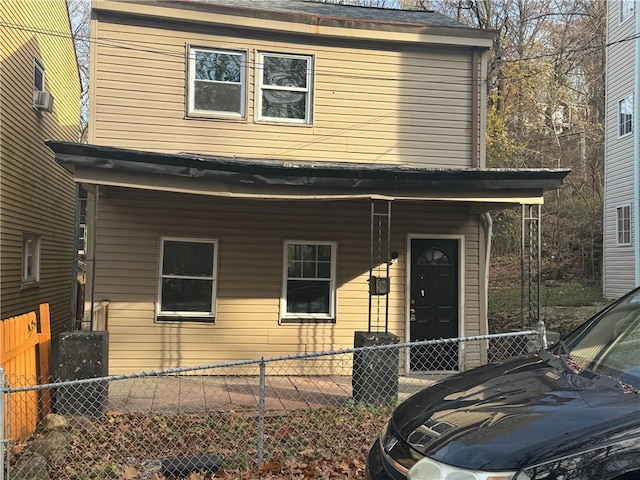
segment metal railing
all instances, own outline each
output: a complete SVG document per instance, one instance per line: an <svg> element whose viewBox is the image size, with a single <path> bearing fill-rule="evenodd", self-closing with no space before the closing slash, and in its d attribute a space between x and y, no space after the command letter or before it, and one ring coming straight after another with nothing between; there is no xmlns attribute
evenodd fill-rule
<svg viewBox="0 0 640 480"><path fill-rule="evenodd" d="M46 479L101 479L106 478L157 479L187 476L189 472L254 468L273 462L299 462L311 458L363 458L396 404L416 392L458 371L461 360L479 365L540 349L543 340L539 331L527 331L504 334L388 345L295 355L62 382L30 379L0 378L5 414L0 428L3 466L0 470L0 480ZM36 408L41 419L37 432L23 441L11 441L11 411ZM24 392L39 391L38 402L27 401Z"/></svg>

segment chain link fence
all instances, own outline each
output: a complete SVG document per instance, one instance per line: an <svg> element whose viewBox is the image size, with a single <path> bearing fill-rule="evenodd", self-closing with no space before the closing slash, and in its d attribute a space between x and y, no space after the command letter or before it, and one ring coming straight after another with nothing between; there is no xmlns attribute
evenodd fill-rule
<svg viewBox="0 0 640 480"><path fill-rule="evenodd" d="M397 403L419 390L459 370L461 365L480 365L539 349L542 343L540 332L529 331L506 334L377 346L116 376L66 382L35 382L30 379L0 378L5 411L2 443L4 467L0 473L7 480L99 479L154 480L185 477L195 471L238 470L315 457L340 459L364 456ZM11 435L21 412L36 409L38 421L33 433L22 439Z"/></svg>

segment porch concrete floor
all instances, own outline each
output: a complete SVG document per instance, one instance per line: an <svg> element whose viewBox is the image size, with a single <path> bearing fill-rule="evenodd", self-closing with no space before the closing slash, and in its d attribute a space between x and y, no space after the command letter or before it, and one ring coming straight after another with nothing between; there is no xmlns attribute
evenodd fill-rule
<svg viewBox="0 0 640 480"><path fill-rule="evenodd" d="M258 376L205 376L187 375L185 376L155 376L111 381L108 388L108 410L124 412L164 412L197 413L209 411L221 411L254 414L258 411L260 386ZM352 381L350 376L267 376L264 389L264 408L267 413L276 414L294 410L326 406L339 406L352 400ZM401 401L417 391L430 385L442 377L437 375L400 376L398 388L398 399Z"/></svg>

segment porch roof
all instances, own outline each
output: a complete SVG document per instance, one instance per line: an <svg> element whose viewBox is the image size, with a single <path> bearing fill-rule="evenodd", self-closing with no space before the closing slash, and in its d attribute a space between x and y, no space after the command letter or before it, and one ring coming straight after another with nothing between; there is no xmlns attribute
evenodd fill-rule
<svg viewBox="0 0 640 480"><path fill-rule="evenodd" d="M253 158L242 158L182 153L164 153L49 140L45 143L54 151L57 162L73 173L76 181L80 183L215 195L269 198L333 198L376 197L396 199L447 200L520 203L541 203L543 192L561 187L570 169L489 169L431 168L377 163L373 164L330 161L299 161Z"/></svg>

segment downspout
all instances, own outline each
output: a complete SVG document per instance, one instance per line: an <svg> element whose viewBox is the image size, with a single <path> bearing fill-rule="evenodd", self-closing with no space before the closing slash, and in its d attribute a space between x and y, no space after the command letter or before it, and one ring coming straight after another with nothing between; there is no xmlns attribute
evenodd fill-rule
<svg viewBox="0 0 640 480"><path fill-rule="evenodd" d="M484 278L484 318L487 325L487 335L488 333L488 303L489 281L490 260L492 245L492 230L493 224L491 215L487 212L484 212L481 217L485 226L486 244Z"/></svg>
<svg viewBox="0 0 640 480"><path fill-rule="evenodd" d="M633 155L633 179L634 183L633 204L633 225L632 232L634 236L634 241L635 253L634 257L635 275L635 286L640 286L640 195L639 191L640 187L640 174L639 170L640 166L640 137L639 120L638 116L640 112L640 13L637 2L634 7L635 19L635 66L634 70L635 78L634 94L633 117L634 152Z"/></svg>
<svg viewBox="0 0 640 480"><path fill-rule="evenodd" d="M78 278L79 268L78 264L79 260L78 249L78 238L80 218L80 211L79 184L75 183L75 204L74 227L74 243L73 258L72 287L71 310L71 320L70 331L81 330L82 326L82 321L78 322L77 314L78 298L78 294L79 290L78 285Z"/></svg>
<svg viewBox="0 0 640 480"><path fill-rule="evenodd" d="M95 194L93 214L92 251L92 261L91 284L90 309L90 318L89 331L93 331L94 323L95 288L96 268L97 235L98 212L99 192L99 185L96 185L95 190Z"/></svg>

